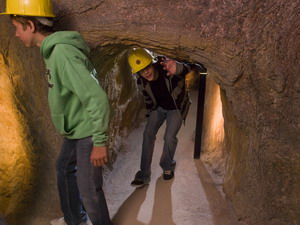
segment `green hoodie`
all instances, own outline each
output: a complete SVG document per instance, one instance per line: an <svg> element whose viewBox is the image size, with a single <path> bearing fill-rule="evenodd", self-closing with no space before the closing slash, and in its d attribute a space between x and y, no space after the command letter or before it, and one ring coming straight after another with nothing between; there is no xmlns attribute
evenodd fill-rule
<svg viewBox="0 0 300 225"><path fill-rule="evenodd" d="M95 146L105 146L108 136L107 132L109 127L110 113L109 103L106 93L99 84L96 78L96 71L87 56L90 50L78 32L63 31L61 32L56 32L46 37L43 41L40 50L46 64L49 84L48 99L51 112L52 120L57 130L64 136L70 139L78 139L91 136Z"/></svg>

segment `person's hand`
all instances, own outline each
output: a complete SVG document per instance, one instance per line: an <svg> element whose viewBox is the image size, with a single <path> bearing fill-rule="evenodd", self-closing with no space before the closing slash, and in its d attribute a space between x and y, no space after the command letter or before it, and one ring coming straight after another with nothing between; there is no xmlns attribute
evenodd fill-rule
<svg viewBox="0 0 300 225"><path fill-rule="evenodd" d="M108 157L107 150L106 146L93 146L93 147L90 158L92 164L96 167L102 166L108 162Z"/></svg>
<svg viewBox="0 0 300 225"><path fill-rule="evenodd" d="M176 61L171 59L162 58L162 62L160 63L163 67L164 70L168 71L167 74L168 76L173 75L177 74L176 73Z"/></svg>

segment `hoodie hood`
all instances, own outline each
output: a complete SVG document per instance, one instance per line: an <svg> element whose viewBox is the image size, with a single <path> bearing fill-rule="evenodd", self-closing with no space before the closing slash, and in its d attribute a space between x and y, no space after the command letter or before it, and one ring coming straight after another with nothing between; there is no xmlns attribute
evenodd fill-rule
<svg viewBox="0 0 300 225"><path fill-rule="evenodd" d="M57 44L68 44L73 46L81 50L85 55L89 55L90 51L90 50L85 42L79 33L74 31L60 31L52 34L46 37L43 41L41 46L40 51L42 55L45 59L48 59L51 55L54 48Z"/></svg>

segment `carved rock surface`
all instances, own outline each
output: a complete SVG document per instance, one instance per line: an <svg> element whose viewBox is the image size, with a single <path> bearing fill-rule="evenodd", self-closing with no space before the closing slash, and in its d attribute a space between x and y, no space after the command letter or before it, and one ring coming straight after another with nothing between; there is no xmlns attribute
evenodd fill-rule
<svg viewBox="0 0 300 225"><path fill-rule="evenodd" d="M54 5L58 15L59 29L76 30L80 31L91 47L97 49L117 44L131 46L138 45L175 58L204 64L213 78L220 85L224 120L226 169L224 173L224 189L226 196L230 199L241 222L245 224L283 225L300 224L300 197L299 105L300 82L299 78L300 68L299 60L300 48L300 5L299 1L274 0L259 1L233 0L175 0L171 1L145 0L90 1L86 0L70 1L54 0ZM28 118L30 130L38 141L37 145L43 148L39 153L41 159L40 170L45 162L47 170L50 166L47 155L53 157L54 153L47 153L57 146L59 138L47 121L49 115L44 113L46 99L42 96L45 89L39 86L42 82L39 74L43 71L43 66L37 52L30 53L17 42L8 38L14 33L9 26L9 19L0 17L0 53L6 60L8 69L25 76L16 86L28 112L23 114ZM36 118L40 119L40 123L36 122ZM46 188L46 192L54 192ZM41 178L38 185L42 185Z"/></svg>

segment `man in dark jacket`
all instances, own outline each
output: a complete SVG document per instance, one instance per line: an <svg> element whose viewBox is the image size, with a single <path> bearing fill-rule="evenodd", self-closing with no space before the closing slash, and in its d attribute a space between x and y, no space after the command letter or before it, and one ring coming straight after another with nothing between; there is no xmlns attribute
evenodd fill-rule
<svg viewBox="0 0 300 225"><path fill-rule="evenodd" d="M168 181L173 180L176 163L174 159L175 152L178 140L176 136L187 115L190 103L185 83L185 77L189 70L187 66L174 60L161 56L154 59L149 51L145 49L137 48L129 52L128 61L133 74L137 74L137 83L144 97L147 111L147 123L143 135L142 152L140 168L131 184L133 187L140 187L150 182L152 155L153 155L154 145L157 133L162 124L166 121L166 128L164 136L164 145L162 155L160 161L160 165L163 171L163 180Z"/></svg>

